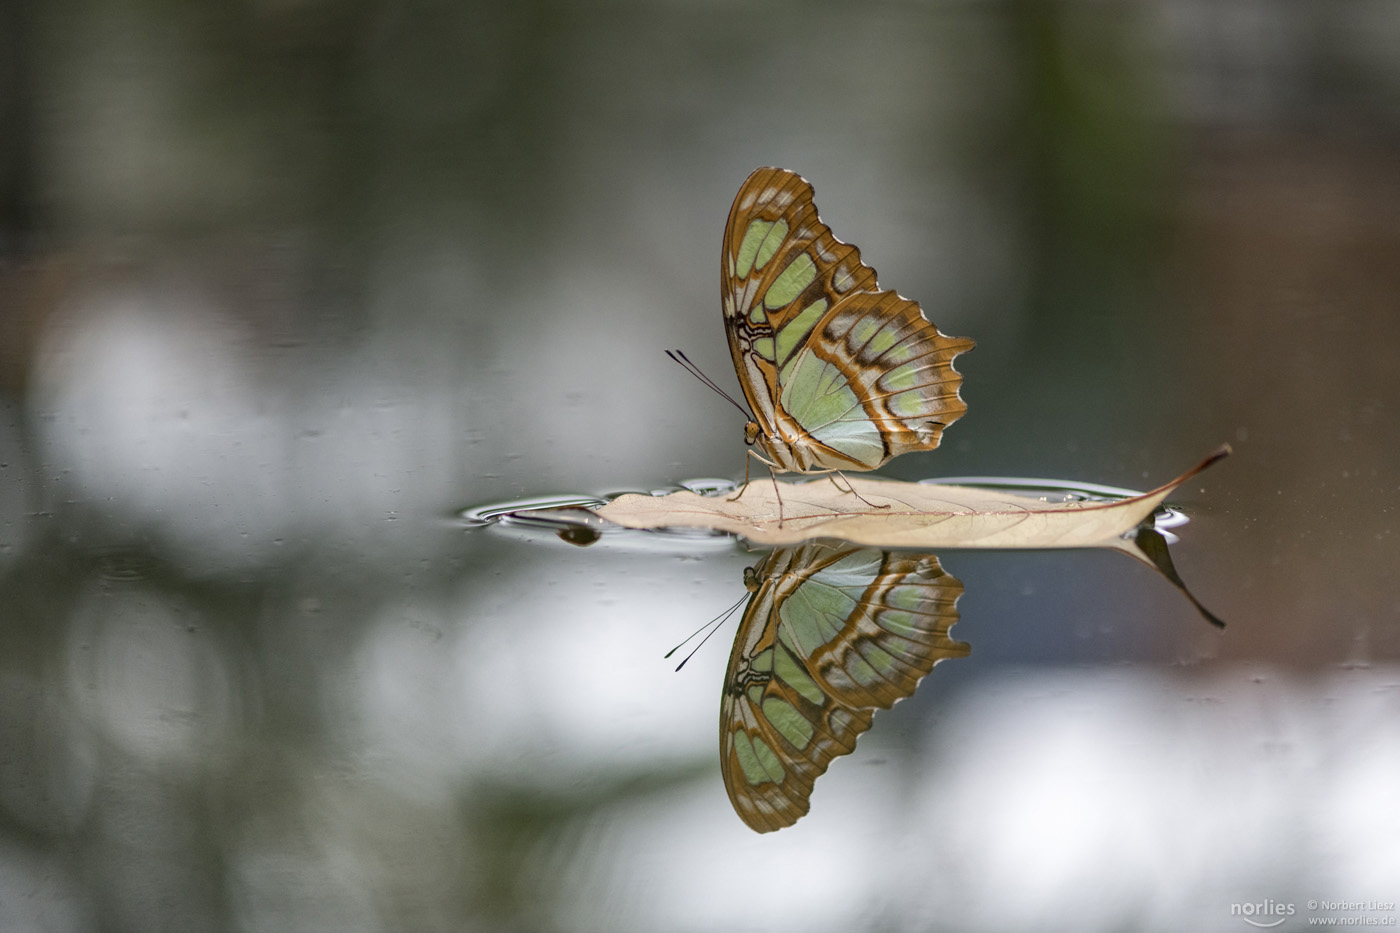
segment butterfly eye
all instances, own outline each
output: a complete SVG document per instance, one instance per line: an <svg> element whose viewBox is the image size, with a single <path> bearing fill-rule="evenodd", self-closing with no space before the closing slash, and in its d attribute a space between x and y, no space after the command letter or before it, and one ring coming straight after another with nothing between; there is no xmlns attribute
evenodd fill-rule
<svg viewBox="0 0 1400 933"><path fill-rule="evenodd" d="M754 421L748 421L745 426L745 441L746 445L751 446L755 443L761 430L759 425Z"/></svg>

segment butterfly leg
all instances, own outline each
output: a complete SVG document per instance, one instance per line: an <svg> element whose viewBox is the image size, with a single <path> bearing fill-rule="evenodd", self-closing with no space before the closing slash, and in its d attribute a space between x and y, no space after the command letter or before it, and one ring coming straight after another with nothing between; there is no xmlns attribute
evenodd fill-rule
<svg viewBox="0 0 1400 933"><path fill-rule="evenodd" d="M770 464L769 470L771 479L773 483L775 495L778 505L778 527L783 527L783 504L778 482L776 478L776 473Z"/></svg>
<svg viewBox="0 0 1400 933"><path fill-rule="evenodd" d="M889 503L880 505L871 502L857 492L849 479L844 474L836 470L827 472L828 478L837 489L845 493L849 493L855 496L858 500L875 509L887 509L891 507ZM835 480L834 476L839 476L846 484L844 490Z"/></svg>
<svg viewBox="0 0 1400 933"><path fill-rule="evenodd" d="M747 489L750 483L750 465L749 458L756 459L768 466L771 476L773 476L776 485L776 477L774 471L774 464L752 450L748 450L745 462L745 479L738 492L731 497L727 497L725 501L737 501Z"/></svg>
<svg viewBox="0 0 1400 933"><path fill-rule="evenodd" d="M738 500L748 488L750 481L749 474L750 464L750 460L748 456L745 457L745 477L743 483L736 494L728 498L724 501L733 502Z"/></svg>
<svg viewBox="0 0 1400 933"><path fill-rule="evenodd" d="M740 498L750 485L750 468L749 457L756 459L768 466L779 508L778 525L782 526L783 520L782 499L774 465L763 457L749 449L745 462L746 466L744 483L735 495L727 497L725 501L732 502L736 501Z"/></svg>

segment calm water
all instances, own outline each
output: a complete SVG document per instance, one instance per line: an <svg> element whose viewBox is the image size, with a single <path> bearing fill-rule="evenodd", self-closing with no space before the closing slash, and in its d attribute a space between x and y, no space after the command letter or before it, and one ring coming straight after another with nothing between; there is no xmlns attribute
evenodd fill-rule
<svg viewBox="0 0 1400 933"><path fill-rule="evenodd" d="M1388 5L1207 3L782 5L756 10L681 5L352 6L308 3L0 7L0 884L0 930L1236 930L1400 920L1400 683L1400 584L1396 580L1400 295L1400 64ZM810 813L790 829L758 836L734 814L720 776L717 720L733 621L677 672L667 650L747 595L744 571L764 557L727 538L607 536L583 549L541 530L467 527L463 507L524 497L615 494L743 473L742 420L662 354L675 346L732 389L716 285L721 226L739 182L761 164L785 165L812 179L824 220L947 332L979 341L959 363L969 410L936 453L899 458L888 476L1044 477L1140 489L1168 480L1225 441L1236 453L1181 489L1176 568L1228 628L1218 632L1154 571L1111 552L939 553L963 590L952 635L971 651L941 664L817 782Z"/></svg>

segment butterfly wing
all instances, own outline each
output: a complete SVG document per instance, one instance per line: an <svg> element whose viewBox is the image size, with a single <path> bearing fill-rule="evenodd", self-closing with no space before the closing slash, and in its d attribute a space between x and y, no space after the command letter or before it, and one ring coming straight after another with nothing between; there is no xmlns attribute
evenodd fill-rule
<svg viewBox="0 0 1400 933"><path fill-rule="evenodd" d="M858 736L870 727L875 708L888 708L911 693L939 659L967 655L969 646L949 638L962 585L943 571L935 557L811 544L775 550L753 570L758 587L747 608L730 658L721 705L721 769L732 804L745 823L760 833L789 826L808 811L813 784L834 758L853 752Z"/></svg>
<svg viewBox="0 0 1400 933"><path fill-rule="evenodd" d="M944 336L924 317L917 303L879 288L874 270L862 262L858 248L837 240L817 214L810 183L784 169L766 168L755 171L740 189L728 218L722 254L723 308L731 354L746 397L759 424L757 441L781 469L804 472L834 469L870 470L900 453L937 447L943 428L966 412L952 358L973 346L972 341Z"/></svg>

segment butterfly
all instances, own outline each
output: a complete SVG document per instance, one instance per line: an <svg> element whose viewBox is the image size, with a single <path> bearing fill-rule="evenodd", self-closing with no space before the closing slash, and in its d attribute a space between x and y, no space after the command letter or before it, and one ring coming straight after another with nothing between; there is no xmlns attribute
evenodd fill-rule
<svg viewBox="0 0 1400 933"><path fill-rule="evenodd" d="M744 822L759 833L785 828L807 813L813 784L834 758L853 752L858 736L870 728L875 708L887 708L910 694L940 659L967 656L971 647L948 637L963 584L942 569L935 555L901 555L879 550L812 544L776 549L744 574L746 586L751 592L728 663L720 710L721 771L730 800Z"/></svg>
<svg viewBox="0 0 1400 933"><path fill-rule="evenodd" d="M859 248L839 241L819 218L810 183L792 171L760 167L741 186L728 217L722 252L722 295L724 320L733 362L753 417L745 426L746 441L772 469L801 473L875 469L900 453L937 448L943 430L966 411L953 358L975 346L972 340L946 336L924 317L917 303L878 286L875 270L862 263Z"/></svg>

